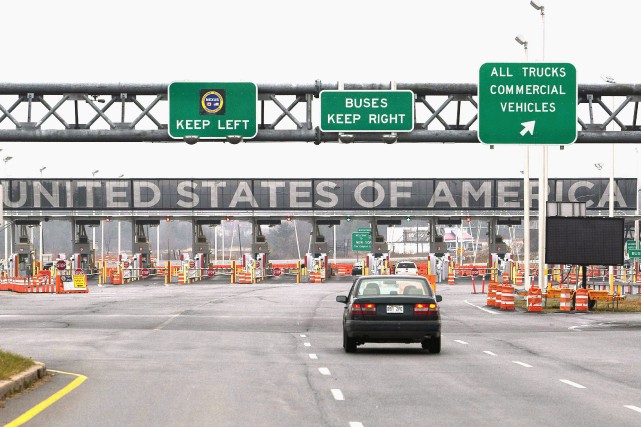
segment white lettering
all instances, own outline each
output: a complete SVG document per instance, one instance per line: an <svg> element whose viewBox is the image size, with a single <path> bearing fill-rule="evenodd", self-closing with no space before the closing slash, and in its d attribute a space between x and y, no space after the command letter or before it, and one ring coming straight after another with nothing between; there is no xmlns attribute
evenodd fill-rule
<svg viewBox="0 0 641 427"><path fill-rule="evenodd" d="M323 197L328 199L327 201L317 200L316 205L323 208L335 208L338 203L338 199L337 195L327 190L330 189L336 189L338 185L334 182L330 181L322 181L317 184L316 188L316 192L319 197Z"/></svg>
<svg viewBox="0 0 641 427"><path fill-rule="evenodd" d="M134 183L133 206L136 208L148 208L153 207L159 202L161 197L161 193L159 187L155 183L147 181L135 181ZM146 201L143 201L143 196L145 197Z"/></svg>
<svg viewBox="0 0 641 427"><path fill-rule="evenodd" d="M290 198L290 208L312 208L311 194L311 190L303 191L299 190L306 189L311 189L312 183L309 181L291 181L289 186ZM311 200L305 201L298 200L301 198L308 198Z"/></svg>
<svg viewBox="0 0 641 427"><path fill-rule="evenodd" d="M255 208L259 207L253 195L253 193L248 182L246 181L240 181L230 204L230 208L234 208L240 203L249 203L251 207Z"/></svg>
<svg viewBox="0 0 641 427"><path fill-rule="evenodd" d="M269 188L269 207L274 208L278 207L277 194L277 188L285 188L286 184L285 181L269 181L267 182L261 182L261 187L265 188Z"/></svg>
<svg viewBox="0 0 641 427"><path fill-rule="evenodd" d="M190 199L190 201L186 201L182 200L177 201L177 205L184 208L193 208L197 206L199 202L199 196L192 190L196 189L198 185L190 181L182 181L178 183L177 189L178 195Z"/></svg>

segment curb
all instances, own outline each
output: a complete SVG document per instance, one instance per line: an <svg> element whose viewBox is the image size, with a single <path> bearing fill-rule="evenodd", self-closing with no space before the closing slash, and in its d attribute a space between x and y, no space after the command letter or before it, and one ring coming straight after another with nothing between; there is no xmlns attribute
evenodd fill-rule
<svg viewBox="0 0 641 427"><path fill-rule="evenodd" d="M45 364L40 362L34 362L35 365L20 373L13 376L8 380L4 381L0 381L0 400L3 400L7 395L24 389L28 387L37 380L47 375L47 370Z"/></svg>

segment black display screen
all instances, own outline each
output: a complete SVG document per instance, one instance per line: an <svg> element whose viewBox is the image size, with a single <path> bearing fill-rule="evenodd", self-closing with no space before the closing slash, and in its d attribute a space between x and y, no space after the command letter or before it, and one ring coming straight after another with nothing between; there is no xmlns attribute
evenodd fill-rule
<svg viewBox="0 0 641 427"><path fill-rule="evenodd" d="M546 221L546 239L545 262L549 264L605 265L622 265L624 260L624 218L583 217L548 217Z"/></svg>

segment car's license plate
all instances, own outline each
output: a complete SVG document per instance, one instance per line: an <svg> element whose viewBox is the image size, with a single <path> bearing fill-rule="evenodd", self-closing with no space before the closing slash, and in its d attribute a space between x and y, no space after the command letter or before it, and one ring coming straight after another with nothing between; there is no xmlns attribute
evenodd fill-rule
<svg viewBox="0 0 641 427"><path fill-rule="evenodd" d="M403 305L387 305L387 313L403 313Z"/></svg>

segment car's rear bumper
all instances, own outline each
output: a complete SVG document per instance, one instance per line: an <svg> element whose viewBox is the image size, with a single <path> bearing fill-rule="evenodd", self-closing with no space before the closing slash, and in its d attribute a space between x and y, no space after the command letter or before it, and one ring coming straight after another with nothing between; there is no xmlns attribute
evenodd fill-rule
<svg viewBox="0 0 641 427"><path fill-rule="evenodd" d="M364 342L396 342L419 341L425 338L440 337L441 329L441 322L436 320L420 321L374 321L348 320L345 324L345 329L348 336Z"/></svg>

